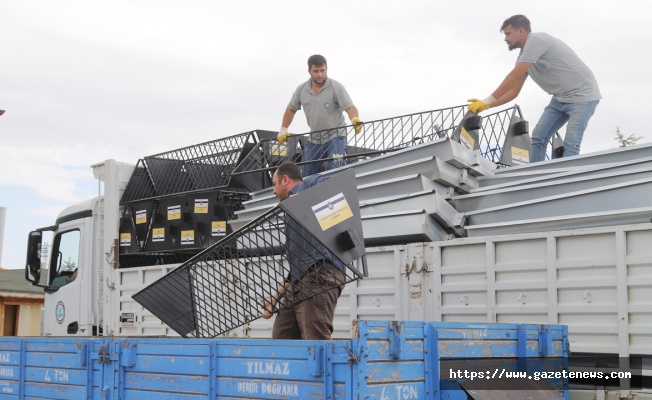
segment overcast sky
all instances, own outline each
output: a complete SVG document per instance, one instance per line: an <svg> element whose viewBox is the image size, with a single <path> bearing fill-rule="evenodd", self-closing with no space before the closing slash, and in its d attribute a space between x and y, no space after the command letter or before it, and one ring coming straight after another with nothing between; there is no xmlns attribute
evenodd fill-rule
<svg viewBox="0 0 652 400"><path fill-rule="evenodd" d="M469 97L487 97L513 67L518 52L509 52L499 29L505 18L522 12L531 19L533 31L548 32L569 44L596 74L603 97L585 134L582 154L616 147L615 130L644 137L639 143L652 141L647 129L649 122L648 98L652 90L649 68L652 31L652 3L644 0L624 0L595 4L574 0L524 1L395 0L263 1L73 1L24 1L0 2L0 108L7 111L0 119L0 206L7 207L1 267L23 268L28 231L53 224L58 213L66 206L97 194L98 187L89 165L111 158L135 164L141 157L256 129L279 130L282 114L296 86L308 78L306 60L311 54L322 53L329 62L329 76L345 84L364 122L464 104ZM529 79L516 102L533 127L550 97ZM289 131L297 133L308 131L301 111Z"/></svg>

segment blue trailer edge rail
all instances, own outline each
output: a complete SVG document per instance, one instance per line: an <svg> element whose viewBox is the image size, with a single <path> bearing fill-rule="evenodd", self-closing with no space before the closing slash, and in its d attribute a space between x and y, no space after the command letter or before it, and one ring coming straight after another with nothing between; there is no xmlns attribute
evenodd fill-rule
<svg viewBox="0 0 652 400"><path fill-rule="evenodd" d="M493 390L487 378L477 379L474 388L465 391L464 384L472 381L467 372L522 371L531 374L567 368L569 351L567 327L560 325L460 323L403 321L356 321L354 325L354 339L323 341L304 341L223 338L215 339L135 338L0 338L0 399L207 399L396 399L465 399L477 389ZM568 398L568 379L547 380L548 398Z"/></svg>

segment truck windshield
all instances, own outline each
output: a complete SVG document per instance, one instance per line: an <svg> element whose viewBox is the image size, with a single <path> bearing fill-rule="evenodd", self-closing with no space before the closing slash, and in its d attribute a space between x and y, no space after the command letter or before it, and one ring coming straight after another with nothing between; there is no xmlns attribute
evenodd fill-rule
<svg viewBox="0 0 652 400"><path fill-rule="evenodd" d="M55 287L61 287L75 280L77 275L77 271L79 266L80 242L81 235L79 230L72 230L61 233L55 237L52 250L52 264L50 268L53 272L51 275L51 285Z"/></svg>

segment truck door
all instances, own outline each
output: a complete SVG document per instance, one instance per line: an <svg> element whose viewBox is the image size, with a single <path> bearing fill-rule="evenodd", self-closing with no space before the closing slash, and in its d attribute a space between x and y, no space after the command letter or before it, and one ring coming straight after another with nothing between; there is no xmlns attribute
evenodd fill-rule
<svg viewBox="0 0 652 400"><path fill-rule="evenodd" d="M82 283L84 276L89 274L83 268L82 247L82 221L79 220L63 224L53 238L48 276L48 283L51 287L46 290L46 297L43 316L44 322L44 334L54 336L83 336L91 334L80 331L81 321L82 316L80 311L84 308L82 301Z"/></svg>

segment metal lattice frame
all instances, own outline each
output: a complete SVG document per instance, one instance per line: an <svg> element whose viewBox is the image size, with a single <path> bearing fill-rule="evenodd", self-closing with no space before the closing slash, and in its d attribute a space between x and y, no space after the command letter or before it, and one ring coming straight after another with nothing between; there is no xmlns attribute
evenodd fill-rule
<svg viewBox="0 0 652 400"><path fill-rule="evenodd" d="M234 177L262 171L270 172L283 161L292 161L300 165L312 163L322 163L331 161L353 163L422 143L446 137L451 137L457 126L461 124L467 109L467 105L453 107L363 123L362 132L356 135L353 125L330 130L346 137L347 145L346 154L339 157L328 157L324 155L312 161L305 161L302 156L307 141L310 135L328 132L324 131L292 135L283 146L274 139L261 140L233 172ZM511 117L517 112L520 116L520 108L516 105L510 108L483 116L482 129L479 133L481 154L493 162L499 162L502 147Z"/></svg>
<svg viewBox="0 0 652 400"><path fill-rule="evenodd" d="M486 158L494 163L499 164L506 136L510 126L510 122L514 116L523 117L519 106L516 105L510 108L482 117L481 150L481 154Z"/></svg>
<svg viewBox="0 0 652 400"><path fill-rule="evenodd" d="M334 157L321 156L317 159L308 162L302 157L310 133L294 135L283 146L277 142L274 131L252 131L143 158L139 160L121 200L121 205L134 201L205 189L231 186L231 176L242 179L244 175L258 173L238 184L250 190L257 190L271 185L271 170L284 161L293 161L300 165L334 161L340 165L344 162L353 163L413 145L451 136L457 126L461 124L467 109L466 105L458 106L363 123L362 132L356 135L353 125L331 130L347 138L346 154ZM498 164L511 117L517 112L521 117L520 107L516 106L482 117L482 129L479 133L481 155Z"/></svg>
<svg viewBox="0 0 652 400"><path fill-rule="evenodd" d="M167 152L145 157L138 161L136 168L121 199L121 205L133 201L140 200L186 192L227 186L230 179L231 173L241 160L261 138L275 137L275 133L266 131L252 131Z"/></svg>
<svg viewBox="0 0 652 400"><path fill-rule="evenodd" d="M287 279L290 283L289 293L277 305L277 309L289 307L298 302L363 277L363 273L355 266L359 261L345 265L295 219L285 212L281 204L227 237L136 294L132 297L182 336L187 337L206 338L218 336L261 317L264 301L277 296L277 290ZM329 282L307 275L302 278L290 275L289 258L301 256L306 265L336 264L344 270L344 275L327 272L326 278ZM302 249L302 254L290 254L292 243Z"/></svg>

